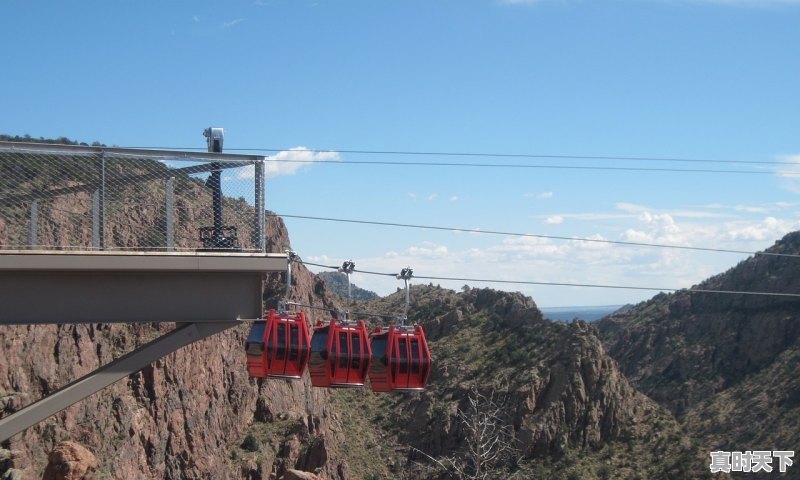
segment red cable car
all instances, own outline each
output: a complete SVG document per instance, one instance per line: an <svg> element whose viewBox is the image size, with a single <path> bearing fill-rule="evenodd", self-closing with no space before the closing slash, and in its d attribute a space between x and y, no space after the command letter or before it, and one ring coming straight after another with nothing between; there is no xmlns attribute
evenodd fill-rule
<svg viewBox="0 0 800 480"><path fill-rule="evenodd" d="M309 369L312 385L316 387L332 387L336 388L363 387L369 370L371 351L367 329L363 321L338 323L333 319L328 323L319 322L314 329L311 345L311 352L309 364Z"/></svg>
<svg viewBox="0 0 800 480"><path fill-rule="evenodd" d="M266 320L254 322L246 342L247 362L248 373L251 377L268 378L300 379L307 365L310 352L310 338L307 320L303 312L292 313L284 312L278 315L275 310L271 308Z"/></svg>
<svg viewBox="0 0 800 480"><path fill-rule="evenodd" d="M431 369L431 357L423 329L419 324L412 327L397 327L393 325L388 328L376 328L370 336L373 358L369 373L371 387L374 392L405 391L423 391L427 384Z"/></svg>

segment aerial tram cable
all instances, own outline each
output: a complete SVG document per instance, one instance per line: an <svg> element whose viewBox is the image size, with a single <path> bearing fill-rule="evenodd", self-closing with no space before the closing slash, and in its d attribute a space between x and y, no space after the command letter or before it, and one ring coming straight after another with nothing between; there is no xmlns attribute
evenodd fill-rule
<svg viewBox="0 0 800 480"><path fill-rule="evenodd" d="M795 162L784 160L742 160L698 158L670 157L638 156L544 154L528 153L475 152L457 151L431 151L397 150L345 149L313 148L306 151L313 153L324 153L386 156L390 155L401 156L456 157L489 158L553 159L560 160L604 160L646 162L693 163L705 163L755 165L796 165ZM258 147L256 148L227 148L226 151L253 152L291 152L299 147L278 148ZM197 147L138 147L124 147L134 149L181 150L204 150Z"/></svg>
<svg viewBox="0 0 800 480"><path fill-rule="evenodd" d="M635 290L666 292L679 292L719 294L761 296L792 298L800 298L800 293L767 292L755 291L743 291L712 289L684 288L669 288L642 286L633 286L598 284L591 284L560 282L513 280L438 276L416 276L415 278L426 280L453 281L464 282L510 284L589 288ZM355 272L367 274L386 276L394 276L396 274L355 270ZM304 264L325 268L337 268L330 266L303 261Z"/></svg>
<svg viewBox="0 0 800 480"><path fill-rule="evenodd" d="M325 160L303 159L286 159L268 158L266 161L280 163L344 165L383 166L420 167L451 167L474 168L485 168L559 170L578 170L601 171L632 172L660 172L683 173L720 174L784 175L797 175L796 172L777 170L747 170L683 168L661 167L634 167L612 166L582 165L527 164L474 163L442 162L412 162L390 161Z"/></svg>
<svg viewBox="0 0 800 480"><path fill-rule="evenodd" d="M347 308L340 310L327 322L320 321L313 328L313 335L309 336L307 318L303 312L289 313L289 306L311 308L334 313L333 309L323 308L291 301L291 279L292 263L303 263L294 252L287 250L286 292L283 299L278 302L278 311L271 309L265 319L255 320L245 345L249 376L256 378L278 378L295 380L301 378L304 370L308 369L313 387L344 388L364 387L369 376L372 390L376 392L404 392L425 390L431 372L431 357L423 329L421 325L405 326L410 304L410 289L409 282L413 275L412 268L405 268L396 277L405 281L406 299L402 317L390 317L398 323L385 327L377 327L369 334L363 320L352 321L348 319L349 307L352 303L352 285L349 277L355 271L355 263L349 259L340 267L332 267L348 276L348 291ZM363 314L378 317L389 317L381 314Z"/></svg>
<svg viewBox="0 0 800 480"><path fill-rule="evenodd" d="M630 246L660 248L721 253L725 253L792 258L800 258L800 254L793 254L758 251L750 251L704 247L697 247L680 245L608 240L583 237L573 237L501 231L425 225L350 219L310 216L267 213L267 216L346 223L384 226L468 233L535 238L568 241L573 241ZM384 273L380 275L393 276L395 274ZM324 266L329 269L336 267ZM360 273L370 273L361 271Z"/></svg>

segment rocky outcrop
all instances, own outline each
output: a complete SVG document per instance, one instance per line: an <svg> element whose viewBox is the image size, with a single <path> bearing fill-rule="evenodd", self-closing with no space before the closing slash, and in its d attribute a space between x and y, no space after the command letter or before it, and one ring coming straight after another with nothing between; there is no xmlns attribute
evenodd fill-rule
<svg viewBox="0 0 800 480"><path fill-rule="evenodd" d="M705 450L739 450L741 445L781 445L782 449L795 449L800 428L800 385L796 373L800 355L800 317L797 298L785 297L682 292L669 295L662 294L627 311L613 314L597 323L608 350L619 363L625 374L639 389L673 412L681 422L685 431L700 443ZM735 267L698 285L697 289L755 292L800 292L800 262L780 254L800 254L800 231L786 236L766 251L774 255L760 255L747 259Z"/></svg>
<svg viewBox="0 0 800 480"><path fill-rule="evenodd" d="M646 451L667 438L673 439L668 454L676 458L691 458L697 472L702 472L702 461L695 458L695 450L685 440L674 418L664 409L635 389L619 370L617 364L606 352L593 326L581 321L565 324L545 320L531 299L520 295L486 289L467 289L459 294L438 288L418 286L411 289L415 300L409 317L423 323L430 336L434 367L428 391L416 396L390 399L390 425L407 425L397 433L397 442L413 447L409 456L411 462L424 462L427 456L443 459L461 459L469 466L466 454L471 428L463 413L469 411L476 392L500 406L495 422L507 426L514 452L508 464L495 465L497 476L505 469L520 468L520 463L553 462L579 455L589 459L616 444L627 445L616 454L630 465L637 465L652 478L670 478L664 465L647 465L636 457L638 451ZM588 472L573 469L576 479ZM384 298L382 306L392 302ZM546 469L537 474L547 476ZM683 478L699 476L691 473Z"/></svg>
<svg viewBox="0 0 800 480"><path fill-rule="evenodd" d="M48 456L48 463L41 480L94 480L96 471L98 467L98 462L94 455L84 447L74 442L66 441L58 444Z"/></svg>
<svg viewBox="0 0 800 480"><path fill-rule="evenodd" d="M308 472L299 471L299 470L290 469L282 476L283 480L322 480L322 478L315 474Z"/></svg>
<svg viewBox="0 0 800 480"><path fill-rule="evenodd" d="M3 446L20 453L6 462L8 468L22 470L27 478L41 476L45 468L47 456L61 441L69 438L85 446L99 458L98 471L111 478L238 478L238 460L231 459L230 447L240 442L243 435L256 419L268 423L279 415L311 418L316 430L332 437L339 425L333 421L326 391L315 390L312 396L309 382L255 381L248 377L242 348L249 327L244 325L186 347L158 361L139 372L82 401L12 439ZM4 349L4 361L0 363L0 414L11 413L172 328L168 324L146 325L86 324L0 327L0 344ZM282 461L279 454L265 469L269 471L314 464L330 479L342 478L339 471L347 471L338 450L325 443L324 453L311 454L312 460L306 460L298 449L286 451L297 457ZM310 272L300 265L294 269L293 294L299 301L332 306L333 301ZM268 227L273 245L289 245L283 221L270 217ZM283 293L283 278L278 273L267 280L264 297L272 301Z"/></svg>
<svg viewBox="0 0 800 480"><path fill-rule="evenodd" d="M763 296L681 292L669 295L661 294L627 311L611 315L596 324L611 355L618 361L627 377L645 393L681 417L690 408L739 382L744 378L770 367L777 358L800 339L800 317L797 299ZM800 262L777 256L759 255L744 261L724 274L718 275L698 285L697 289L760 292L800 292ZM800 231L786 236L767 252L775 254L800 253Z"/></svg>

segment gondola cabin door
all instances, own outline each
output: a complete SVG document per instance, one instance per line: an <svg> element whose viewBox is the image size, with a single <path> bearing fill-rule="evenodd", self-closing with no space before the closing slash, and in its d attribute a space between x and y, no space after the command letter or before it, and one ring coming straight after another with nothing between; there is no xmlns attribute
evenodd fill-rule
<svg viewBox="0 0 800 480"><path fill-rule="evenodd" d="M431 358L424 331L420 325L412 327L402 327L376 328L370 336L373 357L370 369L369 376L372 390L376 392L403 391L421 391L425 389L430 375L431 367Z"/></svg>
<svg viewBox="0 0 800 480"><path fill-rule="evenodd" d="M284 312L278 313L274 310L270 310L266 319L262 321L256 321L250 331L246 345L248 374L252 377L268 378L300 379L308 363L310 351L310 337L306 315L302 312L292 313Z"/></svg>
<svg viewBox="0 0 800 480"><path fill-rule="evenodd" d="M334 318L328 323L320 322L315 326L311 343L311 355L309 363L309 369L312 385L316 387L331 387L335 388L364 387L370 364L371 353L366 326L363 321L339 323Z"/></svg>

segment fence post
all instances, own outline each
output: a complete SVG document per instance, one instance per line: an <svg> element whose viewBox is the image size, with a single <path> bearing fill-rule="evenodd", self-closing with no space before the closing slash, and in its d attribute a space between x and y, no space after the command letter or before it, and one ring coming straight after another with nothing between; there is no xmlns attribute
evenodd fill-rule
<svg viewBox="0 0 800 480"><path fill-rule="evenodd" d="M28 247L33 250L38 248L39 243L38 240L38 211L39 199L33 199L30 205L30 222L28 242Z"/></svg>
<svg viewBox="0 0 800 480"><path fill-rule="evenodd" d="M256 215L254 220L255 224L253 229L254 235L254 240L255 248L261 253L265 252L266 247L265 242L265 192L264 169L264 158L256 161L254 166L255 170L255 190L254 194Z"/></svg>
<svg viewBox="0 0 800 480"><path fill-rule="evenodd" d="M92 245L93 249L98 249L102 250L105 248L104 229L104 219L105 187L105 151L101 155L98 168L99 186L92 194Z"/></svg>
<svg viewBox="0 0 800 480"><path fill-rule="evenodd" d="M165 180L165 198L166 220L166 249L171 252L175 250L174 225L174 177L171 177Z"/></svg>

